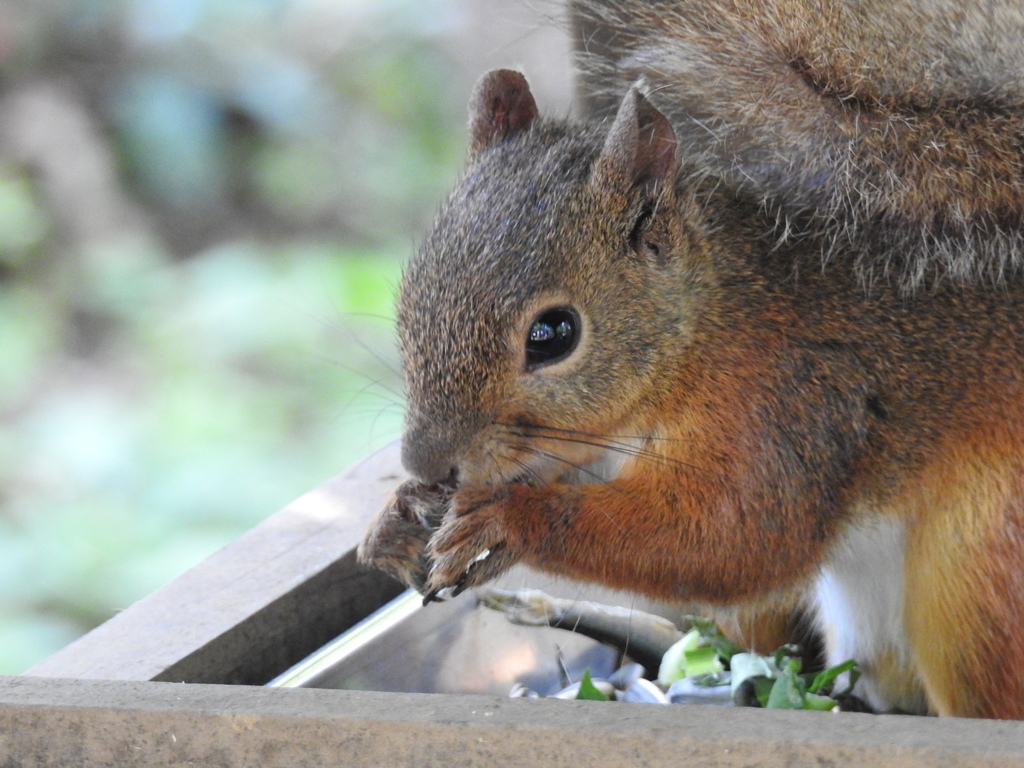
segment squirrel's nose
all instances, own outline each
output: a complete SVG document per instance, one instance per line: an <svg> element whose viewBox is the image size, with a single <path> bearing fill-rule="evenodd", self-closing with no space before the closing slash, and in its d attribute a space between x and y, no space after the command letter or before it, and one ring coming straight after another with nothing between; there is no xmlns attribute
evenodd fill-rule
<svg viewBox="0 0 1024 768"><path fill-rule="evenodd" d="M408 473L425 485L448 484L453 486L457 473L457 469L451 457L451 452L444 447L439 440L413 434L405 434L402 443L401 458L403 466Z"/></svg>

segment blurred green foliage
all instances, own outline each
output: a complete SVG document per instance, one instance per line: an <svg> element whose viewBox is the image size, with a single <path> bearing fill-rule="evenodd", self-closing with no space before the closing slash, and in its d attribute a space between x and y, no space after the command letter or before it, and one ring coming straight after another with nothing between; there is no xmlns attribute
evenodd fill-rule
<svg viewBox="0 0 1024 768"><path fill-rule="evenodd" d="M400 264L453 175L461 155L466 77L457 76L445 39L458 9L446 2L326 0L24 0L0 3L0 673L18 673L189 567L272 512L398 434L401 401L389 320Z"/></svg>

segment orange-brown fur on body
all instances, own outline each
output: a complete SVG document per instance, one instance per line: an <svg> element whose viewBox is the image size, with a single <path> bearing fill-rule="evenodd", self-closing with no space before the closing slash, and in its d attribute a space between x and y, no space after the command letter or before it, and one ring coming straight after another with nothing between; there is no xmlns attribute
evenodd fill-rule
<svg viewBox="0 0 1024 768"><path fill-rule="evenodd" d="M992 266L990 247L1020 258L1018 222L990 206L995 198L1020 211L1010 194L977 201L977 216L960 221L963 236L937 229L913 242L912 263L934 255L933 282L864 282L881 239L907 246L915 217L965 193L964 180L929 162L906 159L909 198L868 197L889 157L906 151L908 135L852 134L863 157L827 183L845 194L820 205L799 178L752 189L693 145L684 117L667 118L639 86L629 90L609 126L542 121L522 75L500 70L483 77L473 98L470 165L403 279L398 316L409 400L402 459L437 514L417 514L415 480L378 516L361 549L361 557L424 587L427 594L479 584L517 563L658 597L772 611L801 598L819 616L830 659L850 651L866 669L861 691L877 706L959 715L1024 718L1024 600L1019 575L1024 547L1024 279L954 280L936 237L963 248L966 262ZM792 204L793 216L840 216L848 237L818 226L780 239L774 214ZM995 185L1021 193L1006 169L1024 165L1024 147L1007 146L986 168ZM534 337L546 338L556 314L574 342L536 363ZM901 108L897 78L875 81L878 113L890 120ZM812 117L826 131L853 131L832 105ZM978 122L1024 124L1010 112L977 107ZM951 128L952 138L985 154L985 134ZM782 145L778 152L790 168L821 161ZM854 226L869 208L874 212L863 236ZM945 94L952 76L935 80Z"/></svg>
<svg viewBox="0 0 1024 768"><path fill-rule="evenodd" d="M907 506L912 518L908 540L907 590L908 594L907 627L930 701L938 713L1021 719L1021 703L1024 699L1024 677L1013 672L1024 659L1024 636L1019 632L1024 611L1024 574L1020 565L1024 546L1024 474L1021 470L1020 402L1004 414L1011 420L983 423L971 433L942 435L949 449L924 472L920 486L908 493Z"/></svg>

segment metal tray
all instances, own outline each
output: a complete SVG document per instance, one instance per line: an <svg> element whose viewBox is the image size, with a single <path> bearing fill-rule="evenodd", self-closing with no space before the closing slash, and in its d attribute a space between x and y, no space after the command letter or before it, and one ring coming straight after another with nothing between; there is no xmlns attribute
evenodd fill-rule
<svg viewBox="0 0 1024 768"><path fill-rule="evenodd" d="M477 605L472 593L422 607L420 595L409 590L268 684L273 687L308 687L403 692L507 694L517 681L545 696L556 691L588 669L594 677L609 676L621 662L619 652L583 636L563 630L512 625L504 616ZM640 604L636 597L561 580L552 580L521 568L515 569L497 584L506 588L518 588L528 584L551 594L652 610L649 603Z"/></svg>

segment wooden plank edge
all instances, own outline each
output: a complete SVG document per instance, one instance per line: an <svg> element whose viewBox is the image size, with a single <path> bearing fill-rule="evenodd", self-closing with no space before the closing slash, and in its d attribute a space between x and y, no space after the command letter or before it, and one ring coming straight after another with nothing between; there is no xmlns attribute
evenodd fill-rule
<svg viewBox="0 0 1024 768"><path fill-rule="evenodd" d="M1019 766L1024 760L1024 723L683 706L636 705L583 702L512 700L482 696L461 696L49 679L0 677L0 764L46 766L82 765L353 766L570 766L597 759L603 767L696 765L720 768L747 766L892 766L896 768L994 767Z"/></svg>

